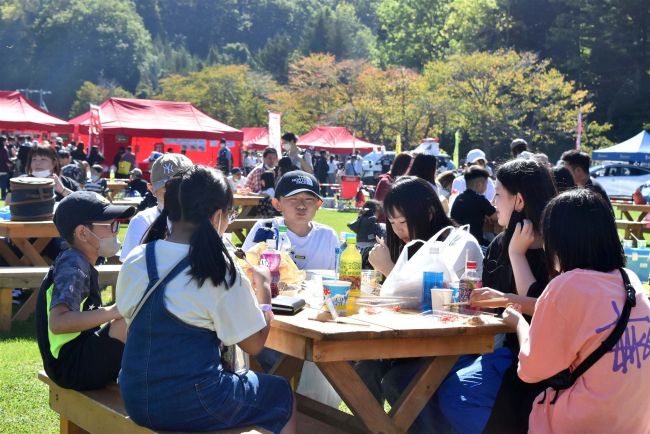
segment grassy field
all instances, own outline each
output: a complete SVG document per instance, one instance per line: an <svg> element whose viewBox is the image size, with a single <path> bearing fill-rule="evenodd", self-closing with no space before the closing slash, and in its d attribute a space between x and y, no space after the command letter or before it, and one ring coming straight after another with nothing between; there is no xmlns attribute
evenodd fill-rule
<svg viewBox="0 0 650 434"><path fill-rule="evenodd" d="M40 357L35 338L33 315L28 321L14 323L11 332L7 334L0 333L0 433L57 433L59 429L57 414L49 409L47 387L36 379L37 372L42 368ZM329 225L339 232L348 230L346 223L353 221L357 215L353 213L345 213L328 210L320 210L316 217L317 221ZM127 228L121 228L119 236L122 240Z"/></svg>

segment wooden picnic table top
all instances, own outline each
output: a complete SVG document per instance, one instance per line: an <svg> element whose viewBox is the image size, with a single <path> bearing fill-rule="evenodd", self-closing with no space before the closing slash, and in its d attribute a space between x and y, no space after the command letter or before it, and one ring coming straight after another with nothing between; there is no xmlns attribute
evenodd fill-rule
<svg viewBox="0 0 650 434"><path fill-rule="evenodd" d="M393 434L406 432L448 373L460 355L486 353L493 350L495 334L515 331L500 319L486 316L486 323L472 326L463 319L456 321L444 322L433 317L407 313L387 312L371 315L362 313L343 318L344 323L336 322L321 322L312 319L318 311L310 307L293 316L275 315L265 346L283 354L282 358L270 372L290 378L295 375L304 361L313 361L354 414L352 422L363 425L365 430L375 433ZM422 365L391 410L389 414L385 413L382 405L378 403L353 367L350 361L408 358L421 358ZM333 409L321 405L314 408L315 414L320 414L323 420L335 421L339 418L326 415ZM299 395L299 407L303 398Z"/></svg>
<svg viewBox="0 0 650 434"><path fill-rule="evenodd" d="M8 221L0 221L0 237L11 238L51 238L60 236L52 220L46 221L24 222Z"/></svg>
<svg viewBox="0 0 650 434"><path fill-rule="evenodd" d="M247 206L255 206L259 205L264 196L257 194L253 194L243 195L234 193L233 198L234 196L234 206L246 207Z"/></svg>
<svg viewBox="0 0 650 434"><path fill-rule="evenodd" d="M612 205L616 206L619 210L624 211L622 210L629 211L636 211L643 212L647 213L650 212L650 204L638 204L630 203L616 202L612 202Z"/></svg>

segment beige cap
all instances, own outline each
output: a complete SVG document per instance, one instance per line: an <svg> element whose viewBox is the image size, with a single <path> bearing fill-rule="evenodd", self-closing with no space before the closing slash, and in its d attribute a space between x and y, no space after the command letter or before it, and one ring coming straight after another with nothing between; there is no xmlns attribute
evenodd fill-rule
<svg viewBox="0 0 650 434"><path fill-rule="evenodd" d="M172 153L167 153L156 159L152 165L151 168L150 180L154 191L164 186L165 182L172 176L179 171L185 168L190 167L193 165L192 161L187 157L185 155Z"/></svg>

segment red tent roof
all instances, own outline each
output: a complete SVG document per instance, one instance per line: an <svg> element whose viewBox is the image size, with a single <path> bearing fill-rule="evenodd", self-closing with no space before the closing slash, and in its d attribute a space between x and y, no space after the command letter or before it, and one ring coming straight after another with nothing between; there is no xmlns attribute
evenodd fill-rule
<svg viewBox="0 0 650 434"><path fill-rule="evenodd" d="M382 146L370 143L358 138L354 138L352 134L344 127L340 127L320 126L299 138L297 145L302 148L318 151L324 150L337 154L349 154L356 150L363 152L370 152L374 150L379 150Z"/></svg>
<svg viewBox="0 0 650 434"><path fill-rule="evenodd" d="M53 115L42 109L34 103L26 98L16 91L0 91L0 129L14 130L43 131L64 133L73 131L73 127L68 122Z"/></svg>
<svg viewBox="0 0 650 434"><path fill-rule="evenodd" d="M244 138L241 131L215 120L197 109L190 102L178 102L140 99L110 98L101 104L101 114L100 119L104 133L113 134L119 134L141 137L215 139L223 138L240 141ZM72 125L80 125L82 131L86 132L90 123L90 111L74 118L69 121Z"/></svg>
<svg viewBox="0 0 650 434"><path fill-rule="evenodd" d="M261 150L265 149L269 146L268 127L249 127L247 128L241 128L244 137L243 140L243 144L245 149L250 149Z"/></svg>

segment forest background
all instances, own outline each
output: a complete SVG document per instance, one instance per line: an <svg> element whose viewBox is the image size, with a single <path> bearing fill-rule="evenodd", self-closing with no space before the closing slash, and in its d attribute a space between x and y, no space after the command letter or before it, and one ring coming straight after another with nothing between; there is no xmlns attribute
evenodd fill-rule
<svg viewBox="0 0 650 434"><path fill-rule="evenodd" d="M65 118L87 111L89 102L98 103L111 96L190 101L209 115L235 127L266 126L267 109L283 113L283 130L303 134L317 125L342 125L373 142L393 148L398 133L406 149L428 136L440 137L442 147L451 152L455 131L462 133L462 151L481 146L493 160L505 157L510 139L524 136L534 148L553 157L574 146L578 112L584 117L583 149L597 148L626 139L650 126L650 2L644 0L141 0L0 0L0 89L34 88L51 90L46 99L49 110Z"/></svg>

